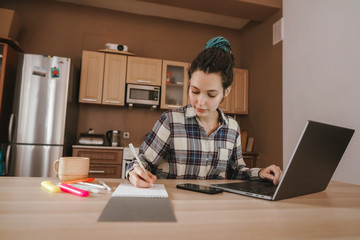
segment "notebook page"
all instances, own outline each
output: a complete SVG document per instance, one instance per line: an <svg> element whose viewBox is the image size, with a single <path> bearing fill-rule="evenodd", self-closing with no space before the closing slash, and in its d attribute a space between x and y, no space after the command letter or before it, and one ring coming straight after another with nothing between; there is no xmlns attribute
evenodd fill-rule
<svg viewBox="0 0 360 240"><path fill-rule="evenodd" d="M113 191L112 197L134 197L155 198L168 198L168 195L164 185L162 184L154 184L153 187L149 188L137 188L132 185L133 184L125 183L121 183L114 192Z"/></svg>

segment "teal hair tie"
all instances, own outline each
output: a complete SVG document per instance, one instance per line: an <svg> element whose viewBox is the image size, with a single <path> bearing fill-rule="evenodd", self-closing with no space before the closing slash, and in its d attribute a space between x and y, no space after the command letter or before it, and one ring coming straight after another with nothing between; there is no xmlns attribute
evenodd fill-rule
<svg viewBox="0 0 360 240"><path fill-rule="evenodd" d="M231 53L231 47L229 41L223 37L219 36L211 39L205 44L204 49L206 49L214 47L222 49L223 51L227 53Z"/></svg>

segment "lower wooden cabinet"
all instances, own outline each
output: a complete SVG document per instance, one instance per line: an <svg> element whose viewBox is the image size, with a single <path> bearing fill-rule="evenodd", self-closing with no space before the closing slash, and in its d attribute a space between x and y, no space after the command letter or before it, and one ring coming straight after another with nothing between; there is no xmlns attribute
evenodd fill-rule
<svg viewBox="0 0 360 240"><path fill-rule="evenodd" d="M246 165L246 167L251 168L257 167L256 163L258 154L257 153L249 152L243 152L243 158Z"/></svg>
<svg viewBox="0 0 360 240"><path fill-rule="evenodd" d="M102 178L121 178L123 149L122 148L104 147L91 147L77 146L73 146L73 156L86 157L90 157L90 166L89 177Z"/></svg>
<svg viewBox="0 0 360 240"><path fill-rule="evenodd" d="M91 164L90 166L89 177L100 178L121 178L122 165L113 165L95 164Z"/></svg>

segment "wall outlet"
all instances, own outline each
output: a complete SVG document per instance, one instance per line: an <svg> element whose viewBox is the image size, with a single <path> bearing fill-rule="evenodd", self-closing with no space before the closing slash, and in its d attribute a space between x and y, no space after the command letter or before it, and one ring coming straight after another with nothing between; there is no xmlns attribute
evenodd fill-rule
<svg viewBox="0 0 360 240"><path fill-rule="evenodd" d="M130 137L130 133L128 132L124 132L123 134L123 138L129 138Z"/></svg>

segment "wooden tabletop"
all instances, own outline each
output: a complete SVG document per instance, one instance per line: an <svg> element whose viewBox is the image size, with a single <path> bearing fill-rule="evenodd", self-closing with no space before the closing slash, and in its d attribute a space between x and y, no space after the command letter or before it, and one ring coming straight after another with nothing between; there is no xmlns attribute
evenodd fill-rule
<svg viewBox="0 0 360 240"><path fill-rule="evenodd" d="M68 193L51 193L41 188L40 183L44 180L52 180L55 184L57 179L33 178L0 177L0 239L8 240L15 239L67 239L96 239L100 240L123 239L168 239L172 240L181 239L227 239L321 239L325 238L336 239L360 239L360 186L335 182L331 182L327 190L322 192L278 201L269 201L228 193L209 195L177 189L175 184L182 183L195 182L199 184L208 185L212 183L232 182L228 180L220 181L207 180L203 181L185 180L158 180L158 183L165 184L173 210L177 219L176 223L152 222L96 222L111 196L111 192L92 194L84 199ZM127 182L120 179L102 179L114 190L120 182Z"/></svg>

